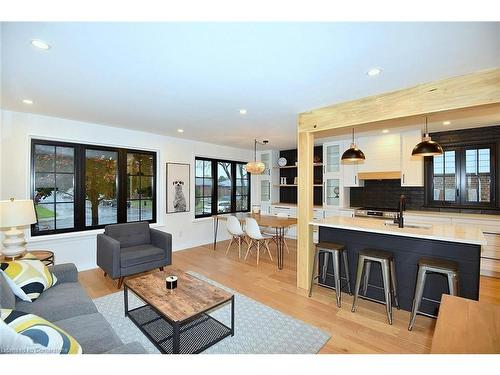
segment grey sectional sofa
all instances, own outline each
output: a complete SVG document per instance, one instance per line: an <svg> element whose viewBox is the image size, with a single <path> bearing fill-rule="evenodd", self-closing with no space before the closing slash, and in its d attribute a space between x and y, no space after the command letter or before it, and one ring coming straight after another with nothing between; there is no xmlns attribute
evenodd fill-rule
<svg viewBox="0 0 500 375"><path fill-rule="evenodd" d="M142 354L146 352L140 343L136 342L125 344L121 341L105 318L98 312L96 307L78 282L78 273L75 264L63 264L49 267L59 280L56 285L42 293L38 299L31 303L22 301L14 296L2 274L0 274L0 308L13 309L37 315L53 323L74 337L82 347L83 353L92 354L104 353L113 354L124 354L131 353Z"/></svg>

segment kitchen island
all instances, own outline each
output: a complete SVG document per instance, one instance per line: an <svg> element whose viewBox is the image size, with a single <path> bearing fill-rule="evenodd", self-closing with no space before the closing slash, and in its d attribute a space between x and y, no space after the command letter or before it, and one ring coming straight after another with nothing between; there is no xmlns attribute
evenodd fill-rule
<svg viewBox="0 0 500 375"><path fill-rule="evenodd" d="M406 311L411 311L414 290L416 281L418 259L423 256L441 258L456 261L459 266L459 296L470 299L477 300L479 296L480 258L481 248L486 242L481 230L475 226L446 225L435 223L425 225L408 222L404 228L399 228L390 221L368 218L330 217L309 223L310 225L319 227L319 241L328 241L342 244L346 247L349 263L349 271L353 291L355 280L358 252L363 249L375 249L389 251L394 254L400 307ZM424 297L430 299L439 301L442 293L448 293L447 280L442 275L432 274L427 277ZM382 288L382 283L380 265L372 264L369 283ZM439 304L423 300L420 309L424 312L435 315ZM383 294L382 289L370 287L367 294L368 297L383 300ZM333 277L329 276L320 282L330 286L334 285ZM334 273L329 264L328 273ZM347 291L344 281L342 291ZM324 260L320 259L320 268Z"/></svg>

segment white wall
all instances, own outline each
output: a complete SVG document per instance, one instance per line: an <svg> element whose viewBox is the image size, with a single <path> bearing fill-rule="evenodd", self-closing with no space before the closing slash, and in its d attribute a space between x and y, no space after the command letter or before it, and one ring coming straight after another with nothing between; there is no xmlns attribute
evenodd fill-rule
<svg viewBox="0 0 500 375"><path fill-rule="evenodd" d="M182 249L209 243L213 240L213 228L211 219L194 219L194 179L192 176L191 193L191 212L166 215L165 189L165 162L191 163L191 176L194 175L194 156L203 156L233 160L247 161L253 158L252 151L199 142L106 126L32 114L7 111L2 111L0 141L0 199L12 197L23 199L30 198L30 138L51 139L152 150L158 151L158 196L157 219L159 229L172 233L174 250ZM96 267L96 233L102 231L91 231L30 238L28 247L32 249L50 249L56 252L56 263L74 262L80 270ZM226 231L221 227L219 234L221 238L227 238ZM252 182L252 193L258 184ZM256 194L252 194L252 199L256 199Z"/></svg>

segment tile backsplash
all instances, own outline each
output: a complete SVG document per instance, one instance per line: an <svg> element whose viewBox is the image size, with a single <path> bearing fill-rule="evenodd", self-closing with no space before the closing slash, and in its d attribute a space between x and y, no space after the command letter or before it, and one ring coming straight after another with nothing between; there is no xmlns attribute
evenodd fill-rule
<svg viewBox="0 0 500 375"><path fill-rule="evenodd" d="M397 180L366 180L364 187L354 188L350 188L350 203L351 207L361 207L366 206L370 207L393 208L397 208L398 206L400 194L404 194L407 198L406 209L411 210L421 210L424 204L424 187L401 187L401 182L398 178Z"/></svg>

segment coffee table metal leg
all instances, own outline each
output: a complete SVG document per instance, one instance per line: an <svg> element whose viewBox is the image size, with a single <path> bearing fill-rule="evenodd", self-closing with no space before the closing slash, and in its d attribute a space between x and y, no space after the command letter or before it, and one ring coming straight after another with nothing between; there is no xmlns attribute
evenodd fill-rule
<svg viewBox="0 0 500 375"><path fill-rule="evenodd" d="M128 314L128 288L126 284L124 286L124 305L125 315L127 318Z"/></svg>
<svg viewBox="0 0 500 375"><path fill-rule="evenodd" d="M234 301L234 294L231 298L231 336L234 336L234 308L235 310Z"/></svg>
<svg viewBox="0 0 500 375"><path fill-rule="evenodd" d="M180 325L178 322L174 322L173 325L173 354L179 354L180 352Z"/></svg>

